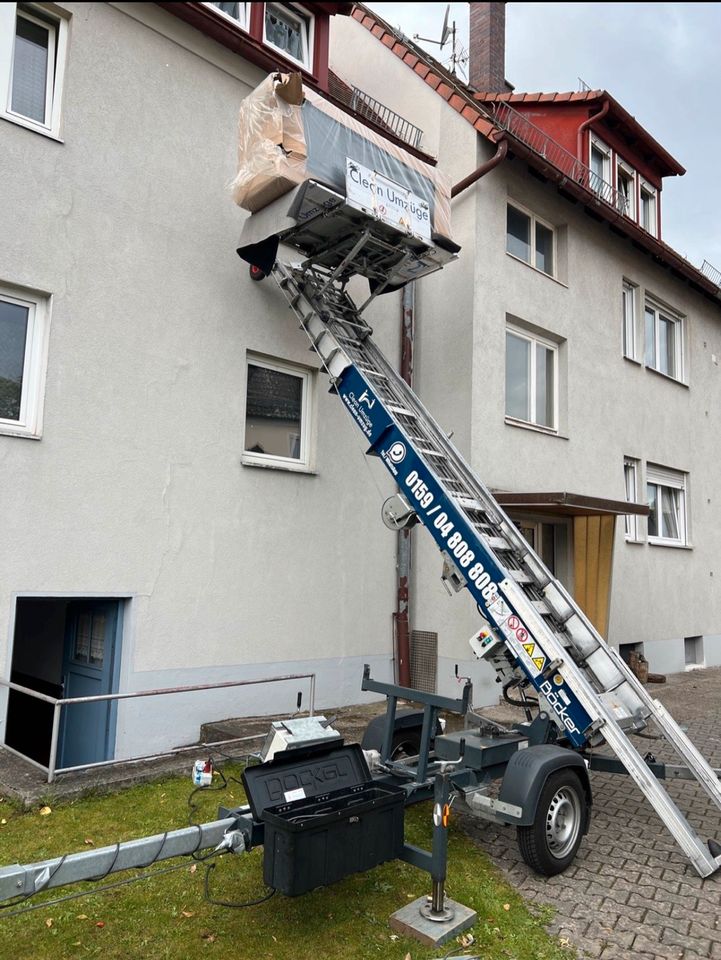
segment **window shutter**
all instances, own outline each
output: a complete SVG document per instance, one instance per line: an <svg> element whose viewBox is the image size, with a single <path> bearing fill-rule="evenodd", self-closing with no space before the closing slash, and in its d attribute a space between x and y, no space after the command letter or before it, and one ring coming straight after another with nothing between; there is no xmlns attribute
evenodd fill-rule
<svg viewBox="0 0 721 960"><path fill-rule="evenodd" d="M686 474L675 470L652 464L647 464L646 471L646 479L648 483L656 483L664 486L682 490L685 489Z"/></svg>

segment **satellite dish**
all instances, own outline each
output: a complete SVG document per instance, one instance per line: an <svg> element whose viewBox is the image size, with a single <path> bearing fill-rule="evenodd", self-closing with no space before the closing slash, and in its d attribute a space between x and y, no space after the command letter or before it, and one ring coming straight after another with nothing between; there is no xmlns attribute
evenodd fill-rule
<svg viewBox="0 0 721 960"><path fill-rule="evenodd" d="M450 33L450 29L448 25L450 9L450 4L448 4L446 8L444 20L442 30L440 44L441 50L448 39Z"/></svg>
<svg viewBox="0 0 721 960"><path fill-rule="evenodd" d="M382 506L381 514L384 525L391 530L396 531L414 526L419 520L418 516L403 495L397 494L385 500Z"/></svg>

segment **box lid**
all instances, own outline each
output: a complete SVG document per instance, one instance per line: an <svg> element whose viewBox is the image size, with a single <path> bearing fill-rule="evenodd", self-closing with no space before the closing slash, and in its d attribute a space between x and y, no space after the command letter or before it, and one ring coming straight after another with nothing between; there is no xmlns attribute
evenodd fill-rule
<svg viewBox="0 0 721 960"><path fill-rule="evenodd" d="M370 782L370 773L360 744L349 744L331 748L285 751L269 762L248 767L243 771L242 778L254 819L261 820L264 809L285 803L311 798L344 788Z"/></svg>

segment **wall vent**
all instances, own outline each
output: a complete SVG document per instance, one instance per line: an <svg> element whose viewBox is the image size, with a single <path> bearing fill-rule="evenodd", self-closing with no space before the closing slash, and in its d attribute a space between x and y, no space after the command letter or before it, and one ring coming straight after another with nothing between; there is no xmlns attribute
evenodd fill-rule
<svg viewBox="0 0 721 960"><path fill-rule="evenodd" d="M411 634L411 662L410 666L411 678L411 685L415 688L422 691L432 693L436 693L438 648L438 636L436 632L413 630Z"/></svg>

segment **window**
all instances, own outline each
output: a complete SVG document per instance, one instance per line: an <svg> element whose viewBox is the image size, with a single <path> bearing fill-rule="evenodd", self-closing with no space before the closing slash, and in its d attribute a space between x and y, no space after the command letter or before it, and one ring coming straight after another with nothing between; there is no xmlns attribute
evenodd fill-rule
<svg viewBox="0 0 721 960"><path fill-rule="evenodd" d="M635 323L636 311L635 307L636 297L636 287L628 281L624 281L622 287L622 307L623 329L623 355L627 358L632 359L636 359L636 340Z"/></svg>
<svg viewBox="0 0 721 960"><path fill-rule="evenodd" d="M553 430L557 429L556 419L557 401L557 366L558 346L516 329L508 327L506 335L506 397L505 408L507 417Z"/></svg>
<svg viewBox="0 0 721 960"><path fill-rule="evenodd" d="M277 361L268 361L258 358L249 358L247 367L246 417L243 462L306 471L310 469L310 438L311 372L303 368Z"/></svg>
<svg viewBox="0 0 721 960"><path fill-rule="evenodd" d="M625 498L626 502L631 503L636 503L638 495L638 460L628 457L624 459L624 476ZM638 517L634 514L626 514L624 518L625 522L625 535L626 539L635 541L639 539L638 532Z"/></svg>
<svg viewBox="0 0 721 960"><path fill-rule="evenodd" d="M657 199L656 190L649 184L642 180L640 190L640 226L655 237L657 233Z"/></svg>
<svg viewBox="0 0 721 960"><path fill-rule="evenodd" d="M555 251L555 240L553 228L529 213L509 203L507 209L507 244L506 249L508 253L550 276L554 277Z"/></svg>
<svg viewBox="0 0 721 960"><path fill-rule="evenodd" d="M48 305L46 299L29 296L0 286L0 433L22 436L40 437L42 425L42 406L47 352L48 330Z"/></svg>
<svg viewBox="0 0 721 960"><path fill-rule="evenodd" d="M208 5L216 8L222 13L245 29L247 29L248 20L247 19L247 3L241 2L209 2Z"/></svg>
<svg viewBox="0 0 721 960"><path fill-rule="evenodd" d="M264 18L264 42L275 48L307 69L311 69L313 48L314 18L297 5L289 6L277 3L266 3Z"/></svg>
<svg viewBox="0 0 721 960"><path fill-rule="evenodd" d="M617 203L619 211L626 216L635 220L636 192L635 171L628 165L619 159L617 162Z"/></svg>
<svg viewBox="0 0 721 960"><path fill-rule="evenodd" d="M687 474L648 463L646 471L647 500L650 512L648 519L648 538L650 543L673 545L687 545L686 484Z"/></svg>
<svg viewBox="0 0 721 960"><path fill-rule="evenodd" d="M677 380L683 381L683 321L681 317L660 306L647 302L645 308L645 365Z"/></svg>
<svg viewBox="0 0 721 960"><path fill-rule="evenodd" d="M589 165L591 169L590 188L604 199L611 201L611 149L596 137L591 134L590 155L590 161Z"/></svg>
<svg viewBox="0 0 721 960"><path fill-rule="evenodd" d="M61 97L67 37L67 20L52 17L39 8L23 4L6 3L0 5L0 115L19 124L56 137L59 135Z"/></svg>

